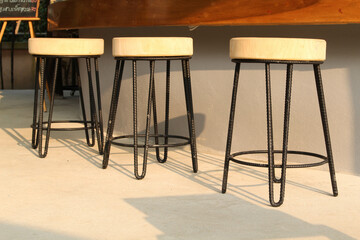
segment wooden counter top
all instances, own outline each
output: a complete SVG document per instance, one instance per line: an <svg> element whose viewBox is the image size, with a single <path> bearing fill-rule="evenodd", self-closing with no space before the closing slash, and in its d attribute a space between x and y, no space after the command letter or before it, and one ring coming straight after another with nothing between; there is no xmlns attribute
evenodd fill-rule
<svg viewBox="0 0 360 240"><path fill-rule="evenodd" d="M332 24L360 23L360 0L68 0L55 3L49 6L49 14L48 18L50 30L108 27L149 26L167 26L206 25L210 26L221 25L299 25Z"/></svg>

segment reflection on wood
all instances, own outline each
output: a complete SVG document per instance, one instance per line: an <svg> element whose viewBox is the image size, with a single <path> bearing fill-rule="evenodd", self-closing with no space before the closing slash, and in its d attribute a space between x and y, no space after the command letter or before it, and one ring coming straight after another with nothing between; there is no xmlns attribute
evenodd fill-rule
<svg viewBox="0 0 360 240"><path fill-rule="evenodd" d="M331 24L360 23L360 0L343 0L339 1L333 0L190 0L101 0L69 0L52 4L49 8L49 26L51 30L80 28L101 27L144 26L165 26L188 25L258 25L281 24Z"/></svg>

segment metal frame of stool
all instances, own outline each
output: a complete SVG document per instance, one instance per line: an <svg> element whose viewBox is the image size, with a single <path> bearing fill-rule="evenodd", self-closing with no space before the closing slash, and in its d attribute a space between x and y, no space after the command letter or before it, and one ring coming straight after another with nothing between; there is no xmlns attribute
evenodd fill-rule
<svg viewBox="0 0 360 240"><path fill-rule="evenodd" d="M238 59L231 60L236 63L235 70L230 114L224 168L222 188L222 193L226 193L229 165L231 161L240 164L258 167L268 167L269 191L269 201L272 206L276 207L282 205L284 201L286 172L286 168L301 168L319 166L328 163L333 193L334 197L338 195L334 163L332 153L329 129L326 110L321 74L320 65L323 61L291 61ZM240 65L242 62L253 63L264 63L266 75L266 93L267 115L267 150L259 150L238 152L231 154L231 149L234 121L237 92L240 70ZM289 128L290 112L291 92L292 82L293 64L313 64L316 85L322 123L327 156L309 152L288 150L288 140ZM283 64L287 65L285 101L283 136L283 143L282 150L274 150L273 133L271 92L270 71L270 63ZM320 161L304 164L287 164L287 154L294 154L310 156L321 159ZM236 156L252 154L258 154L261 153L267 153L268 157L268 164L263 164L235 159ZM280 183L280 196L277 203L274 198L274 183ZM282 153L282 159L281 164L274 164L274 154ZM276 179L275 172L275 168L281 168L281 177Z"/></svg>
<svg viewBox="0 0 360 240"><path fill-rule="evenodd" d="M104 140L100 89L99 74L98 55L92 56L72 56L36 55L35 87L34 102L32 132L32 149L38 149L39 157L43 158L47 156L50 136L50 131L70 131L85 130L87 145L91 147L95 145L95 130L98 144L98 150L100 154L103 154L103 144ZM87 67L89 87L90 109L91 121L87 120L80 77L78 62L76 65L76 72L78 81L81 109L83 120L56 121L52 121L53 110L54 106L55 88L57 77L58 68L62 58L85 58ZM48 121L44 123L43 119L44 111L43 107L45 91L45 71L46 59L55 58L55 63L54 76L52 82L51 96L48 117ZM51 123L83 123L85 127L59 128L52 128ZM94 59L97 96L97 112L96 107L92 80L91 59ZM38 81L39 73L40 71L40 95L39 114L38 111L39 85ZM43 149L43 130L46 130L45 145ZM91 141L89 137L89 129L91 129Z"/></svg>
<svg viewBox="0 0 360 240"><path fill-rule="evenodd" d="M178 56L174 57L116 57L116 64L114 82L109 116L107 134L105 142L103 161L103 169L106 169L108 165L110 150L112 144L125 147L133 147L134 151L134 174L137 179L143 179L146 175L148 148L156 148L156 153L157 161L161 163L166 162L168 154L168 147L175 147L190 144L193 168L195 174L198 170L194 117L192 99L190 72L189 59L192 57L186 56ZM182 60L182 65L183 75L186 103L189 137L168 134L169 128L169 113L170 91L170 60ZM124 66L126 60L132 61L133 73L133 135L126 135L113 137L113 133L115 122L117 109ZM145 134L137 134L137 62L138 60L149 61L150 65L150 72L149 87L147 111L146 126ZM159 134L158 130L156 105L155 86L154 74L155 64L159 60L166 60L166 92L165 115L165 134ZM143 164L141 174L139 174L138 165L138 148L144 148ZM133 138L133 144L115 142L116 139ZM151 108L153 108L154 134L150 134ZM169 143L168 138L186 140L178 143ZM145 144L139 144L138 142L138 137L145 137ZM155 144L149 144L149 137L154 137ZM164 148L163 159L160 155L160 147ZM164 138L164 144L159 144L159 138Z"/></svg>

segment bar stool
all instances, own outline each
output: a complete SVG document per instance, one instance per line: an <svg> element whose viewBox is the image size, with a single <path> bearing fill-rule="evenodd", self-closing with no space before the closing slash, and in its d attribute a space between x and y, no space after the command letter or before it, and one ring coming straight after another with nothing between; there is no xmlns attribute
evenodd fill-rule
<svg viewBox="0 0 360 240"><path fill-rule="evenodd" d="M196 173L198 169L194 118L192 98L189 61L193 53L193 49L192 38L172 37L126 37L122 38L113 38L113 55L116 60L115 76L114 81L106 139L105 143L103 161L103 168L106 169L108 165L110 150L112 144L125 147L132 147L134 152L134 174L137 180L145 177L147 165L148 148L155 148L158 162L162 163L166 162L168 154L168 147L175 147L190 144L193 170ZM170 62L175 60L181 60L185 93L187 114L189 137L174 135L169 135L169 113L170 91ZM132 61L133 85L133 135L127 135L114 137L113 132L115 124L117 108L125 61ZM150 64L150 73L146 125L145 134L138 134L137 129L137 61L148 61ZM165 127L164 134L159 134L157 123L154 71L156 61L166 61L166 86ZM143 164L141 174L138 170L138 148L144 148ZM153 108L154 134L150 134L151 108ZM116 140L133 138L133 143L124 143ZM138 144L138 137L144 138L145 144ZM173 143L169 143L169 139L176 139L182 142ZM149 137L154 138L155 143L150 145L149 141ZM161 158L159 148L164 148L163 158ZM159 143L159 138L164 140L163 144Z"/></svg>
<svg viewBox="0 0 360 240"><path fill-rule="evenodd" d="M328 163L334 197L338 195L337 185L335 175L335 171L332 153L328 123L325 104L320 66L324 61L326 57L326 44L325 40L313 39L269 38L234 38L230 40L230 58L236 63L229 123L222 188L222 193L226 192L229 165L230 161L241 164L258 167L268 167L269 198L271 206L279 206L284 202L286 168L299 168L319 166ZM234 122L237 91L241 63L264 63L266 74L266 93L267 115L267 150L262 150L246 151L231 153L232 138ZM312 64L314 71L325 142L327 155L325 156L316 153L288 150L288 139L290 112L291 91L293 67L294 64ZM270 64L287 64L285 107L282 150L274 150L273 141L272 112L270 74ZM303 164L287 164L287 154L296 154L314 157L321 160L315 162ZM245 160L235 159L239 156L260 153L267 154L268 159L267 163L258 163ZM274 183L280 183L280 197L277 203L274 199ZM274 164L274 154L282 154L282 160L281 164ZM275 168L281 168L281 176L278 180L275 175Z"/></svg>
<svg viewBox="0 0 360 240"><path fill-rule="evenodd" d="M36 57L35 89L34 102L33 122L32 127L32 146L34 149L38 148L39 155L42 159L47 156L50 136L50 131L64 131L85 130L86 141L89 146L95 146L95 130L97 139L99 153L102 154L103 150L103 131L101 103L98 59L104 52L104 39L54 38L31 38L29 41L29 53ZM78 83L82 115L83 120L57 121L52 121L53 110L54 106L55 88L58 69L62 58L85 58L87 67L89 88L90 109L91 121L87 120L80 78ZM43 122L44 112L43 106L45 91L45 65L47 61L55 58L55 65L52 82L50 81L51 90L50 99L50 105L48 113L48 122ZM52 128L52 123L80 123L84 125L83 127L59 128ZM97 111L94 95L91 66L91 59L94 59L97 96ZM43 130L46 130L45 145L43 149ZM76 74L79 76L78 64L76 64ZM38 104L39 92L39 81L40 83L40 100ZM89 138L89 130L91 130L91 142Z"/></svg>

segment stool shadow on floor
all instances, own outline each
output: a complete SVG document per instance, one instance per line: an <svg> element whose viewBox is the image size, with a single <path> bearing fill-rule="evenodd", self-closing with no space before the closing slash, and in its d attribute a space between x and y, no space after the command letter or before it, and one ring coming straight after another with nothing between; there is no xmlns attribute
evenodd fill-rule
<svg viewBox="0 0 360 240"><path fill-rule="evenodd" d="M161 164L160 166L167 170L183 176L185 178L216 192L221 192L221 186L223 175L223 167L224 161L221 156L217 157L204 154L198 154L199 166L200 166L198 174L191 172L187 162L179 161L179 159L184 159L189 154L189 150L182 150L181 149L174 151L175 158L170 156L168 160L165 164ZM268 177L266 169L261 169L233 164L230 168L231 171L238 176L244 177L248 179L241 182L230 181L229 186L229 191L230 193L264 205L269 205L266 187L268 186ZM288 185L314 192L327 195L331 195L330 191L326 191L312 186L307 185L288 179L287 181ZM259 195L252 193L252 189L264 186L264 191L260 191ZM155 153L151 152L150 159L156 159ZM206 170L200 167L206 165ZM291 168L289 174L289 178L291 178ZM251 181L250 185L248 180L252 180Z"/></svg>
<svg viewBox="0 0 360 240"><path fill-rule="evenodd" d="M156 161L155 150L149 151L149 174L151 174L152 165L159 165L166 170L171 171L216 192L220 191L224 161L222 156L215 157L204 154L198 154L199 164L199 172L195 174L191 171L191 163L190 148L186 146L182 148L169 148L169 159L165 164L161 164ZM31 130L30 126L31 122L32 112L33 90L10 91L1 91L0 102L1 111L4 115L0 118L1 130L9 136L21 147L29 151L33 156L37 156L37 152L31 148L31 139L30 141ZM87 147L83 131L67 132L59 132L53 131L51 137L50 148L60 148L64 150L73 152L82 159L86 160L97 168L101 168L102 158L98 153L95 147ZM229 191L241 195L258 202L267 205L266 193L257 196L250 193L247 189L251 187L256 187L267 184L267 174L256 169L237 166L234 164L230 166L231 171L258 179L259 183L253 186L243 183L229 182ZM109 166L132 179L134 178L133 172L133 163L132 148L117 147L113 146L120 149L111 153ZM170 119L170 127L175 127L176 134L184 135L188 135L185 115ZM196 134L198 138L201 135L205 127L205 114L195 114ZM288 180L288 184L311 191L329 194L328 192L296 182ZM75 97L61 101L71 106L70 101L77 101ZM164 122L159 122L159 129L164 129ZM211 167L209 169L201 168L204 164ZM75 105L74 112L80 109ZM184 161L179 161L179 157L186 160Z"/></svg>
<svg viewBox="0 0 360 240"><path fill-rule="evenodd" d="M88 238L86 238L71 236L64 233L55 232L47 229L36 228L31 226L26 226L13 224L2 222L0 222L0 230L1 234L0 238L3 239L41 239L64 240L84 240Z"/></svg>
<svg viewBox="0 0 360 240"><path fill-rule="evenodd" d="M178 117L172 118L169 119L169 131L170 135L175 135L188 136L189 134L187 123L187 115L183 115ZM134 177L132 170L127 170L126 167L133 164L124 164L123 161L124 159L122 157L118 157L119 153L117 152L111 152L109 160L109 167L117 170L123 173L125 173L132 178ZM195 113L195 128L197 137L201 135L204 130L205 126L205 115L203 114ZM190 146L186 146L180 147L169 148L169 162L173 151L177 149L187 149L189 150L186 154L189 161L185 163L187 165L187 169L191 170L191 159ZM121 155L125 155L127 159L133 160L133 147L121 147L112 145L112 149L116 148L122 151ZM151 165L156 164L161 164L156 161L155 149L149 149L149 153L148 164L151 169ZM164 131L165 127L165 121L163 121L158 123L158 127L160 135ZM141 161L143 152L143 148L139 148L139 158ZM145 129L139 130L139 134L145 134ZM154 133L153 125L150 129L150 134ZM132 139L128 139L129 143L131 143ZM160 152L163 152L163 148L160 148ZM140 138L139 143L142 142Z"/></svg>
<svg viewBox="0 0 360 240"><path fill-rule="evenodd" d="M352 240L356 239L333 228L320 224L312 224L301 219L278 210L261 207L229 194L224 195L214 194L204 194L200 195L176 196L145 198L129 198L124 200L143 213L141 216L143 222L144 215L147 222L159 230L163 234L157 236L157 239L267 239L292 239L317 238Z"/></svg>
<svg viewBox="0 0 360 240"><path fill-rule="evenodd" d="M81 158L82 159L84 159L96 167L101 168L101 156L98 151L96 145L92 147L90 147L86 144L86 140L81 138L82 139L72 138L65 139L62 137L58 138L56 138L56 141L62 145L58 147L64 149L64 151L71 151ZM50 144L49 149L54 148ZM76 133L76 135L80 134L81 133ZM74 132L73 135L75 135Z"/></svg>
<svg viewBox="0 0 360 240"><path fill-rule="evenodd" d="M2 114L0 121L1 130L9 136L16 142L18 146L28 150L33 156L38 156L37 151L31 148L31 130L30 125L32 124L33 102L34 90L5 90L0 92L0 107ZM101 168L101 159L96 159L99 155L95 147L89 147L86 143L84 130L69 132L61 131L51 131L49 148L60 148L69 149L74 152L82 158L85 159L97 167ZM65 97L56 96L55 101L59 103L55 109L54 120L58 117L80 120L80 111L78 94L69 97L66 91Z"/></svg>
<svg viewBox="0 0 360 240"><path fill-rule="evenodd" d="M31 141L30 139L26 139L17 129L13 128L2 128L1 130L4 132L14 140L17 142L17 145L23 148L28 149L29 152L35 156L37 156L37 154L31 147Z"/></svg>
<svg viewBox="0 0 360 240"><path fill-rule="evenodd" d="M53 131L51 135L51 140L50 144L49 149L58 149L60 148L65 150L63 151L71 151L75 153L95 166L101 169L101 157L98 152L96 146L92 147L87 146L86 141L83 137L83 132L79 132L63 133ZM34 156L38 157L37 150L32 149L31 144L31 139L27 139L20 131L14 128L2 128L1 130L17 142L17 145L23 148L28 150ZM31 131L30 127L28 131Z"/></svg>
<svg viewBox="0 0 360 240"><path fill-rule="evenodd" d="M1 130L18 143L16 144L27 149L33 154L36 154L31 148L31 140L26 138L21 132L21 129L26 128L31 132L30 126L31 124L32 108L33 90L2 90L0 93L0 113L1 111L0 124Z"/></svg>
<svg viewBox="0 0 360 240"><path fill-rule="evenodd" d="M92 147L87 146L86 141L79 135L83 133L70 133L67 137L61 136L63 137L57 137L58 133L54 132L52 135L52 141L50 144L49 149L57 149L61 148L67 151L71 151L75 153L82 158L86 160L95 166L101 169L101 161L102 161L101 157L98 153L96 146ZM28 150L32 155L38 157L37 151L31 148L31 140L24 137L17 129L12 129L4 128L0 129L17 142L17 145L23 148Z"/></svg>
<svg viewBox="0 0 360 240"><path fill-rule="evenodd" d="M61 144L61 146L56 146L62 148L67 151L71 151L77 154L78 156L94 165L95 167L102 168L102 160L103 156L99 155L95 147L87 147L84 137L83 131L69 132L57 132L53 131L50 139L54 142L50 144L49 149L56 148L53 146ZM133 180L134 176L132 171L133 167L133 148L120 147L112 145L112 148L117 148L120 150L111 152L109 167L114 169L127 176ZM174 134L188 136L187 123L187 119L186 114L169 120L170 132L172 135L171 126L176 126ZM196 132L197 136L201 134L204 128L205 122L205 118L204 114L195 114L195 121L197 125ZM153 157L152 152L149 152L149 161L148 165L159 164L156 160L156 156ZM164 129L165 123L159 121L158 126L160 131ZM189 159L188 168L191 169L191 156L190 149L187 155ZM22 145L26 147L30 145L30 141L28 141ZM140 150L139 159L142 159L142 151ZM169 148L170 157L171 155L171 151L176 148ZM141 130L140 133L144 132L146 130ZM184 127L179 127L182 123ZM153 128L149 131L153 133ZM29 149L31 151L36 155L36 153ZM188 149L188 146L184 147ZM124 160L126 157L126 163Z"/></svg>

